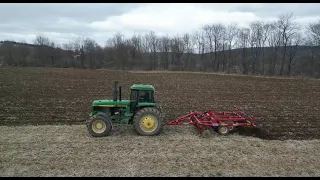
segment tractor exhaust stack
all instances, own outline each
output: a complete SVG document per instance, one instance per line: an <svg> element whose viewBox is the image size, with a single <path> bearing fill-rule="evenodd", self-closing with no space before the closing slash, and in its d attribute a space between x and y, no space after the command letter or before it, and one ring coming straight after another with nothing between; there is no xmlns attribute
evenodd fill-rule
<svg viewBox="0 0 320 180"><path fill-rule="evenodd" d="M115 81L114 93L113 97L113 101L117 101L118 91L117 87L118 81Z"/></svg>
<svg viewBox="0 0 320 180"><path fill-rule="evenodd" d="M123 100L122 99L122 95L121 86L119 86L119 101Z"/></svg>

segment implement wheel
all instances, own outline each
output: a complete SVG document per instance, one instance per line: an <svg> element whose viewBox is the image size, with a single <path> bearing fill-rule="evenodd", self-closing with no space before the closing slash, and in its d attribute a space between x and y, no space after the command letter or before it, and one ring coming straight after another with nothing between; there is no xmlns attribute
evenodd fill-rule
<svg viewBox="0 0 320 180"><path fill-rule="evenodd" d="M227 126L220 126L217 128L217 132L221 135L228 135L230 131L229 127Z"/></svg>
<svg viewBox="0 0 320 180"><path fill-rule="evenodd" d="M208 138L212 135L210 130L208 129L205 130L201 133L203 134L201 134L203 138Z"/></svg>
<svg viewBox="0 0 320 180"><path fill-rule="evenodd" d="M147 107L149 108L144 108L138 111L135 115L133 120L134 122L134 127L137 133L142 136L150 136L157 135L162 131L163 125L163 124L160 111L157 109Z"/></svg>
<svg viewBox="0 0 320 180"><path fill-rule="evenodd" d="M231 126L230 128L229 126L229 131L231 132L235 130L235 126Z"/></svg>
<svg viewBox="0 0 320 180"><path fill-rule="evenodd" d="M90 135L94 137L100 137L107 136L111 133L112 127L112 125L110 119L106 116L98 115L94 115L94 116L90 118L87 122L87 128Z"/></svg>

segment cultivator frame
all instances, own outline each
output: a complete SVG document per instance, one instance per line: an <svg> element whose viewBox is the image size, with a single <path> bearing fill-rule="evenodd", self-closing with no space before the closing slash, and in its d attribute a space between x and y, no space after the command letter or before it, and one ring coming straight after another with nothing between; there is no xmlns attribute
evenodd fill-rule
<svg viewBox="0 0 320 180"><path fill-rule="evenodd" d="M204 136L208 136L208 133L210 133L210 129L214 129L218 130L218 133L222 135L226 135L236 127L240 126L245 127L249 126L255 128L257 128L257 126L254 122L254 118L253 116L249 116L235 106L234 107L234 111L230 112L214 112L210 110L202 112L195 111L190 113L187 115L178 118L172 121L165 123L166 126L185 125L194 125L199 129L201 134Z"/></svg>

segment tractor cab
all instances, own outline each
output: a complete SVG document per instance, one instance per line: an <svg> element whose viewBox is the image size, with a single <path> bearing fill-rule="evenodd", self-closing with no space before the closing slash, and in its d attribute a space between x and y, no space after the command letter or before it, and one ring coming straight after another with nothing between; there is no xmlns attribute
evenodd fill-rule
<svg viewBox="0 0 320 180"><path fill-rule="evenodd" d="M154 87L151 85L150 85L135 84L131 86L130 103L131 103L130 108L131 106L131 112L134 113L140 108L138 107L149 106L152 102L152 104L156 103L154 101Z"/></svg>

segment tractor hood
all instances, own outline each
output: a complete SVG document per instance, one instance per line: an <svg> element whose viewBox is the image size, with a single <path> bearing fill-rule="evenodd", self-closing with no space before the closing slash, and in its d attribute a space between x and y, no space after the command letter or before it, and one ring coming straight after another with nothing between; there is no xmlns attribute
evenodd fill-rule
<svg viewBox="0 0 320 180"><path fill-rule="evenodd" d="M92 105L95 106L103 106L107 107L122 106L126 106L130 105L130 100L123 100L119 101L118 99L118 101L108 100L96 100L94 101L93 101Z"/></svg>

